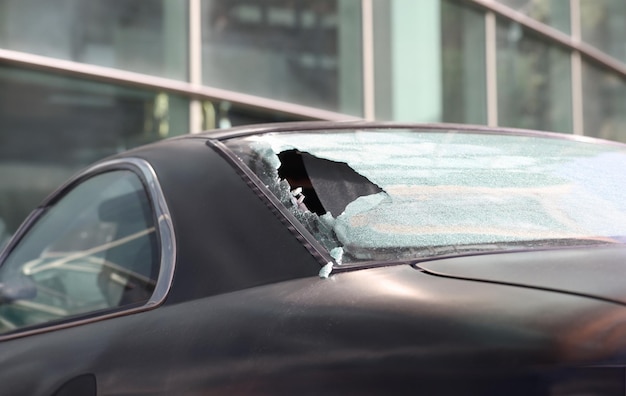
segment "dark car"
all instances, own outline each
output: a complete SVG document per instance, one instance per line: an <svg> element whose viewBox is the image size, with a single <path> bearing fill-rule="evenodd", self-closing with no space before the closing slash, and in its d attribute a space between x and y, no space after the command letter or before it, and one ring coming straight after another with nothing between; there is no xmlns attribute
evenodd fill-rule
<svg viewBox="0 0 626 396"><path fill-rule="evenodd" d="M411 394L436 395L622 395L626 394L626 145L556 134L451 125L407 125L364 123L299 123L255 126L190 135L138 148L103 161L77 175L44 201L20 228L0 255L0 395Z"/></svg>

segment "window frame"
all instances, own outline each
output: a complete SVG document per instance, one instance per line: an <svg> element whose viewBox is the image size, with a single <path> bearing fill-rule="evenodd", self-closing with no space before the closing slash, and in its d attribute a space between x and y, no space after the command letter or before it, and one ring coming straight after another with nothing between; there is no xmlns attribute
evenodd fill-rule
<svg viewBox="0 0 626 396"><path fill-rule="evenodd" d="M128 157L103 161L92 166L77 174L51 194L31 213L18 229L15 234L0 253L0 267L4 264L8 256L52 205L61 200L77 186L87 180L105 173L122 170L130 171L138 177L142 184L150 203L155 225L160 257L158 274L154 290L149 300L140 306L119 307L107 312L89 312L61 320L17 329L13 332L0 335L0 342L7 340L73 327L154 309L163 304L170 289L173 278L176 253L176 244L174 230L169 209L155 171L148 161L134 157Z"/></svg>

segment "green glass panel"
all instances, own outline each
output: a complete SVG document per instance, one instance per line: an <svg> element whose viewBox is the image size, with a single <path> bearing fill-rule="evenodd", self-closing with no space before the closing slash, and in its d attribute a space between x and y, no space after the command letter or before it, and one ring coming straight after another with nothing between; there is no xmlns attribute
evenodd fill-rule
<svg viewBox="0 0 626 396"><path fill-rule="evenodd" d="M124 150L171 136L188 132L188 100L173 95L81 80L0 66L0 239L13 232L30 211L48 194L62 182L82 167L97 160Z"/></svg>
<svg viewBox="0 0 626 396"><path fill-rule="evenodd" d="M588 63L583 63L583 82L584 134L591 136L626 142L626 78L621 78L613 72Z"/></svg>
<svg viewBox="0 0 626 396"><path fill-rule="evenodd" d="M443 116L441 121L478 124L487 124L487 113L484 14L467 7L457 1L445 0L442 3L442 17L441 36L442 52Z"/></svg>
<svg viewBox="0 0 626 396"><path fill-rule="evenodd" d="M563 132L572 132L571 63L569 53L553 44L536 37L516 23L505 21L498 21L497 31L498 124L505 126Z"/></svg>
<svg viewBox="0 0 626 396"><path fill-rule="evenodd" d="M580 0L581 14L581 29L582 39L602 51L626 63L626 42L624 38L626 35L626 2L623 0Z"/></svg>
<svg viewBox="0 0 626 396"><path fill-rule="evenodd" d="M296 2L284 0L245 0L241 1L223 0L207 0L202 2L203 83L207 85L289 102L357 115L362 115L362 69L360 0L301 0Z"/></svg>
<svg viewBox="0 0 626 396"><path fill-rule="evenodd" d="M518 12L530 17L536 20L559 30L565 33L570 33L570 2L566 0L496 0L503 4ZM597 0L591 0L595 2Z"/></svg>
<svg viewBox="0 0 626 396"><path fill-rule="evenodd" d="M0 0L0 48L8 49L79 62L184 80L187 78L187 60L188 15L186 2L159 0L132 0L118 1L96 0L85 1L79 0Z"/></svg>

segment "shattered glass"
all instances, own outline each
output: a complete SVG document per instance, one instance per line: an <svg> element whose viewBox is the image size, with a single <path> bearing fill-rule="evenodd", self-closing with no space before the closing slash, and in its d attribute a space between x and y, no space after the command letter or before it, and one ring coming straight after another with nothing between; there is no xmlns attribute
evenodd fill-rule
<svg viewBox="0 0 626 396"><path fill-rule="evenodd" d="M273 151L272 147L262 142L256 142L250 147L240 146L238 151L236 148L235 151L256 174L265 185L294 216L318 241L324 248L330 251L340 246L340 242L337 239L333 231L334 219L329 213L321 216L306 210L298 200L299 190L297 186L291 186L288 181L279 177L278 170L281 164L277 153Z"/></svg>
<svg viewBox="0 0 626 396"><path fill-rule="evenodd" d="M626 201L622 196L626 182L626 149L620 146L538 136L457 132L390 130L359 130L268 134L231 139L226 143L327 250L337 264L376 260L395 260L472 251L495 250L604 243L622 243L626 235ZM303 177L309 177L309 185L293 185L279 174L282 165L279 154L294 149L309 167ZM307 194L311 194L311 186L325 186L314 191L321 203L348 200L342 213L317 214L307 208ZM356 196L346 196L340 185L344 176L359 180L345 172L353 172L379 191ZM326 161L317 163L306 159L312 156ZM333 163L338 171L332 174Z"/></svg>

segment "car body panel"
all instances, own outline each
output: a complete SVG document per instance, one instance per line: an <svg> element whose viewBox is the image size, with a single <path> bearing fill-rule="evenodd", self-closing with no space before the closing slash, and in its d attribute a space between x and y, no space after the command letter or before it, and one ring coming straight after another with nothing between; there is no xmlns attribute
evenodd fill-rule
<svg viewBox="0 0 626 396"><path fill-rule="evenodd" d="M615 353L626 346L626 308L619 305L566 294L433 276L403 265L334 275L327 279L300 279L204 298L185 304L174 304L140 314L55 332L12 341L10 347L1 346L0 365L11 369L0 372L2 383L17 394L41 395L72 378L91 373L95 375L100 395L202 394L212 393L262 394L343 392L376 393L385 388L404 393L414 392L416 388L442 394L472 393L489 383L499 383L498 392L537 385L534 381L547 381L551 371L578 365L623 363L624 356ZM16 373L30 372L39 381L26 383ZM403 382L394 385L390 381L405 378Z"/></svg>
<svg viewBox="0 0 626 396"><path fill-rule="evenodd" d="M592 248L576 248L521 252L517 253L476 255L469 257L434 260L419 263L419 267L431 273L439 275L553 290L613 301L622 304L626 304L626 289L623 284L626 277L626 247L620 246L599 246Z"/></svg>

